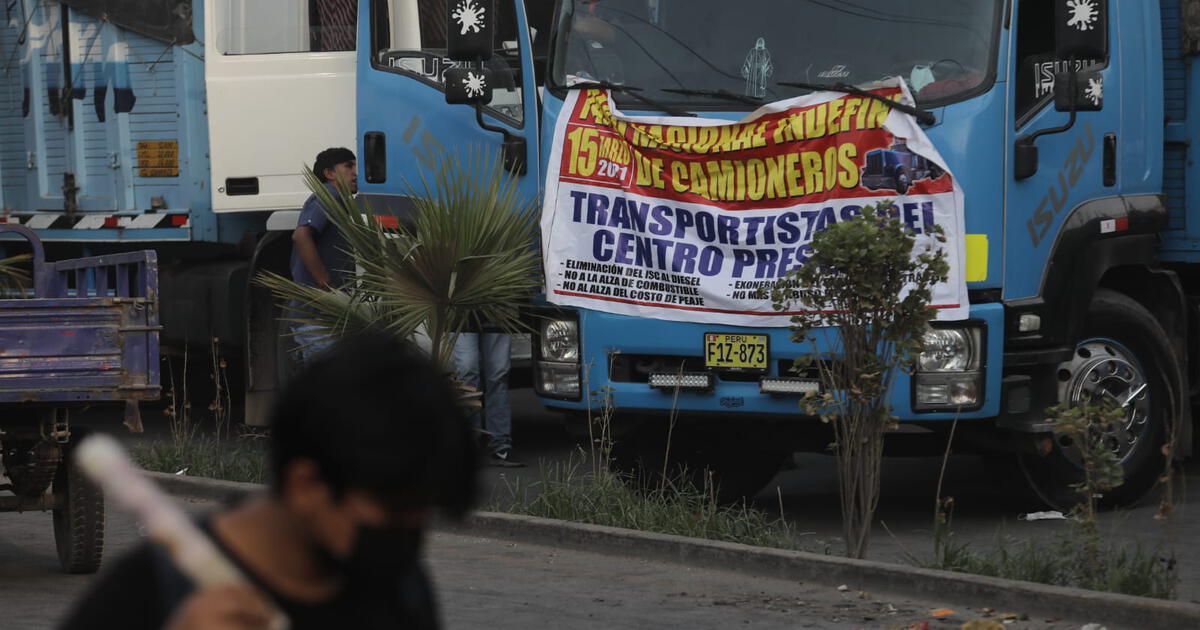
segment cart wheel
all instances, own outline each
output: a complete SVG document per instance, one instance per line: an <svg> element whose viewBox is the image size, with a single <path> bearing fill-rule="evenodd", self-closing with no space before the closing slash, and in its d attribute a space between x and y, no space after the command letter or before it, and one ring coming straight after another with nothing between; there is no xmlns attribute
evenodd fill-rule
<svg viewBox="0 0 1200 630"><path fill-rule="evenodd" d="M96 572L102 560L105 521L104 498L101 490L84 476L83 472L73 463L73 451L69 448L53 480L53 491L61 500L61 508L53 510L53 520L55 540L60 563L64 571L71 574L87 574Z"/></svg>

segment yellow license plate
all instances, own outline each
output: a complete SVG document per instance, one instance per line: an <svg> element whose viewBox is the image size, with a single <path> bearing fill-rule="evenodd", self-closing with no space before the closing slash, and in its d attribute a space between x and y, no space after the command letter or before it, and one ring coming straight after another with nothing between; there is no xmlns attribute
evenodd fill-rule
<svg viewBox="0 0 1200 630"><path fill-rule="evenodd" d="M720 333L706 333L704 347L706 368L766 371L768 366L768 335Z"/></svg>

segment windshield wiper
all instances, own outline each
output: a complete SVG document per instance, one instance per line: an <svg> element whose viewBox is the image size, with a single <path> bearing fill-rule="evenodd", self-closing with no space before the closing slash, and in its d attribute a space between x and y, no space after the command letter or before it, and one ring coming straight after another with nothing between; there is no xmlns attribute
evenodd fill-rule
<svg viewBox="0 0 1200 630"><path fill-rule="evenodd" d="M920 108L897 102L882 96L846 83L824 84L797 82L777 82L777 85L820 91L834 91L869 98L886 104L890 107L913 116L921 123L927 125L932 125L936 123L936 118L932 112Z"/></svg>
<svg viewBox="0 0 1200 630"><path fill-rule="evenodd" d="M711 97L740 102L752 105L762 105L763 99L732 92L722 89L700 89L678 88L662 88L662 91L687 95Z"/></svg>
<svg viewBox="0 0 1200 630"><path fill-rule="evenodd" d="M574 89L607 89L614 92L622 92L639 101L656 109L678 117L696 117L694 114L640 94L642 88L605 81L600 81L588 79L565 87L569 90Z"/></svg>

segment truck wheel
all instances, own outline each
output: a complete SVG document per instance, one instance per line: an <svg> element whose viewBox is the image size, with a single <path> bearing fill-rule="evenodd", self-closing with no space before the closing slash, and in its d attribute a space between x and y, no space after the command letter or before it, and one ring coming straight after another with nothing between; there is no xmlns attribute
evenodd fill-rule
<svg viewBox="0 0 1200 630"><path fill-rule="evenodd" d="M1121 293L1100 289L1094 297L1073 357L1059 366L1059 399L1074 405L1105 398L1118 401L1127 407L1127 421L1119 430L1103 437L1119 458L1124 474L1124 483L1105 494L1102 503L1112 506L1134 503L1150 490L1164 472L1167 463L1164 447L1172 437L1171 427L1180 413L1175 403L1180 382L1175 356L1166 333L1150 312L1137 302ZM1083 470L1078 451L1067 438L1050 438L1049 452L1019 455L1019 463L1032 490L1049 505L1065 511L1081 501L1078 492L1070 486L1083 480Z"/></svg>
<svg viewBox="0 0 1200 630"><path fill-rule="evenodd" d="M735 503L753 497L779 472L788 453L776 453L739 445L737 439L701 439L697 436L689 436L684 428L677 427L671 438L669 450L665 431L643 427L614 444L612 466L631 485L640 490L653 491L661 487L691 486L689 490L715 492L716 501L723 504Z"/></svg>
<svg viewBox="0 0 1200 630"><path fill-rule="evenodd" d="M100 489L84 476L83 472L74 464L72 451L68 449L52 484L54 495L59 496L62 508L53 510L53 523L56 547L61 566L66 573L75 574L95 573L101 563L104 540L105 515L104 498Z"/></svg>
<svg viewBox="0 0 1200 630"><path fill-rule="evenodd" d="M901 170L897 172L895 177L896 183L896 192L901 195L907 194L911 184L911 178L906 168Z"/></svg>

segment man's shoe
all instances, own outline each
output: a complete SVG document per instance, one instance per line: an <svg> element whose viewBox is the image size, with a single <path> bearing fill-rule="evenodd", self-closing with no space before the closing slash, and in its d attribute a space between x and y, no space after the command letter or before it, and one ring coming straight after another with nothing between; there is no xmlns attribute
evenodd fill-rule
<svg viewBox="0 0 1200 630"><path fill-rule="evenodd" d="M525 463L514 460L511 449L507 448L492 453L490 457L490 462L492 466L509 467L524 467Z"/></svg>

